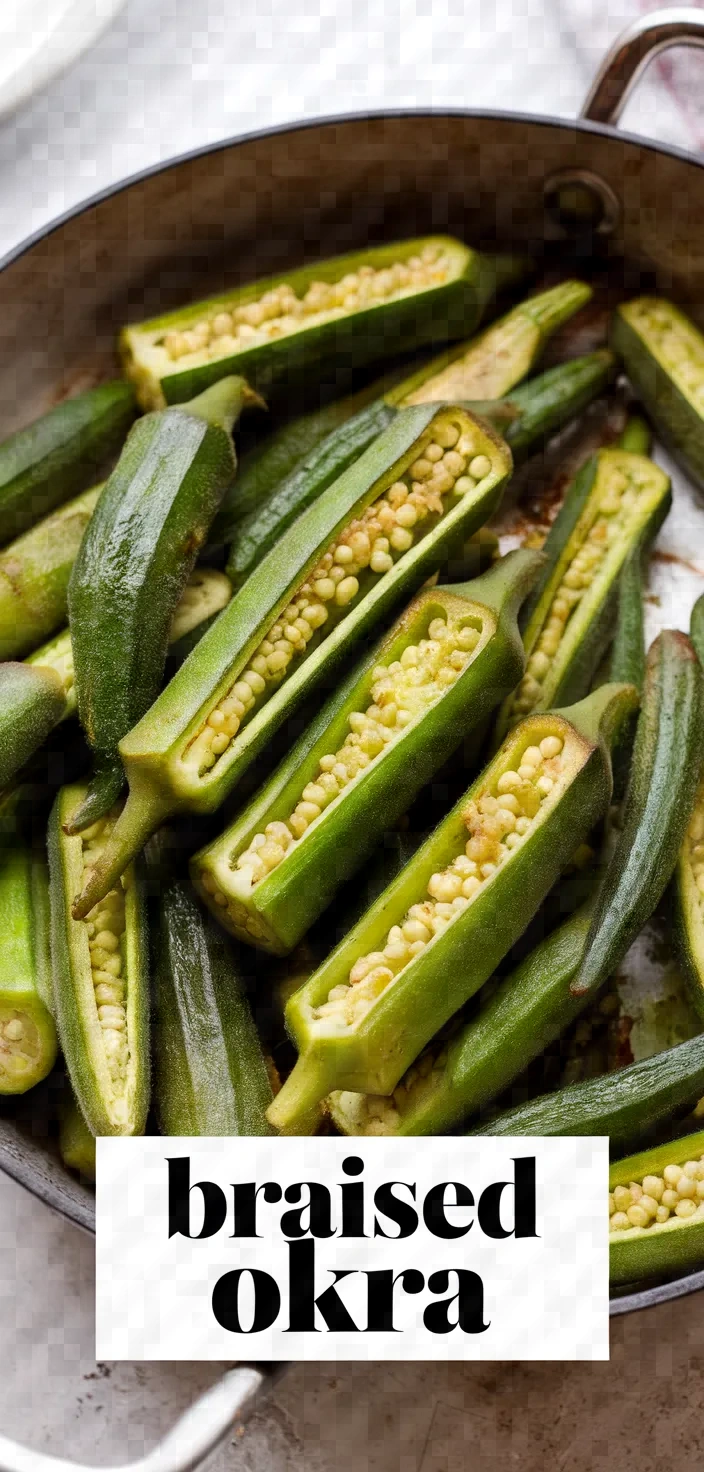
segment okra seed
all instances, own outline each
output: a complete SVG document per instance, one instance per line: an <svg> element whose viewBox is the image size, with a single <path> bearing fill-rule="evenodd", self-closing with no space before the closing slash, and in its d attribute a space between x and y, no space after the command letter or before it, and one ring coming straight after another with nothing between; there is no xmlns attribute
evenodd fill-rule
<svg viewBox="0 0 704 1472"><path fill-rule="evenodd" d="M634 1227L646 1227L649 1219L648 1214L640 1205L633 1205L628 1209L627 1218L630 1225Z"/></svg>
<svg viewBox="0 0 704 1472"><path fill-rule="evenodd" d="M660 1178L653 1175L647 1175L643 1181L643 1187L648 1196L654 1199L658 1202L661 1200L664 1188L663 1182Z"/></svg>
<svg viewBox="0 0 704 1472"><path fill-rule="evenodd" d="M676 1164L671 1164L666 1166L663 1172L663 1178L668 1186L676 1187L682 1172L682 1167Z"/></svg>
<svg viewBox="0 0 704 1472"><path fill-rule="evenodd" d="M25 1029L23 1023L18 1019L13 1019L6 1023L3 1030L6 1038L12 1042L18 1042L23 1038Z"/></svg>
<svg viewBox="0 0 704 1472"><path fill-rule="evenodd" d="M425 460L431 462L431 466L443 459L443 449L441 445L434 441L426 447L424 454Z"/></svg>
<svg viewBox="0 0 704 1472"><path fill-rule="evenodd" d="M692 1216L697 1209L695 1202L688 1198L681 1199L675 1208L675 1212L676 1216L685 1219Z"/></svg>
<svg viewBox="0 0 704 1472"><path fill-rule="evenodd" d="M663 1205L673 1210L679 1199L677 1191L671 1187L663 1191L661 1200Z"/></svg>
<svg viewBox="0 0 704 1472"><path fill-rule="evenodd" d="M468 468L470 474L475 480L479 480L488 475L491 469L491 463L487 456L481 454L474 457L471 461Z"/></svg>
<svg viewBox="0 0 704 1472"><path fill-rule="evenodd" d="M610 1219L610 1231L618 1231L627 1230L631 1225L628 1217L624 1212L619 1210Z"/></svg>

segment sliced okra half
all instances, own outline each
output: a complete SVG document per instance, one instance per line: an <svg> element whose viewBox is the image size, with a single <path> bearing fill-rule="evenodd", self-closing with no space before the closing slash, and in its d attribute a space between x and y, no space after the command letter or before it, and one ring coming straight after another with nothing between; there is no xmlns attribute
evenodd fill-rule
<svg viewBox="0 0 704 1472"><path fill-rule="evenodd" d="M15 838L13 845L0 853L0 911L3 923L3 939L0 945L0 1095L22 1094L40 1082L51 1070L57 1057L57 1037L51 1010L51 984L49 950L49 883L45 860Z"/></svg>
<svg viewBox="0 0 704 1472"><path fill-rule="evenodd" d="M61 1045L74 1093L89 1129L95 1135L132 1135L144 1132L149 1100L148 968L145 918L140 880L131 865L83 920L75 921L70 913L73 896L82 886L86 869L93 863L110 834L116 815L115 811L78 835L66 835L65 826L86 793L85 785L75 785L60 790L50 817L48 840L50 875L53 979L57 1026Z"/></svg>
<svg viewBox="0 0 704 1472"><path fill-rule="evenodd" d="M85 492L49 515L4 548L0 554L0 660L24 657L61 628L67 618L67 593L70 574L84 534L103 488L99 485Z"/></svg>
<svg viewBox="0 0 704 1472"><path fill-rule="evenodd" d="M525 714L568 700L578 699L585 693L613 634L615 606L621 572L632 550L646 546L656 533L671 504L670 481L664 472L645 456L616 448L599 451L583 468L573 484L543 547L549 563L538 590L533 595L524 633L527 661L525 676L501 709L497 729L497 739Z"/></svg>
<svg viewBox="0 0 704 1472"><path fill-rule="evenodd" d="M76 914L85 914L169 813L182 809L214 811L284 719L358 641L438 569L451 548L478 528L497 506L511 465L510 453L495 433L461 407L426 405L403 410L381 437L284 535L215 622L145 716L121 742L119 749L130 786L127 804L79 902Z"/></svg>
<svg viewBox="0 0 704 1472"><path fill-rule="evenodd" d="M481 722L520 677L525 657L516 620L518 608L541 565L539 553L513 552L490 572L464 587L436 588L419 593L380 644L332 698L255 799L225 832L192 860L192 874L198 890L224 925L242 940L278 954L287 954L331 901L338 887L352 874L468 732Z"/></svg>
<svg viewBox="0 0 704 1472"><path fill-rule="evenodd" d="M633 1282L676 1272L704 1264L704 1132L698 1132L616 1162L611 1166L609 1180L609 1273L611 1281L617 1283Z"/></svg>
<svg viewBox="0 0 704 1472"><path fill-rule="evenodd" d="M704 489L704 335L686 315L666 299L644 296L617 307L611 328L613 345L622 358L629 377L662 438L700 489Z"/></svg>
<svg viewBox="0 0 704 1472"><path fill-rule="evenodd" d="M438 1030L482 986L528 924L575 849L607 807L611 791L610 744L626 710L638 699L632 687L609 685L568 711L543 713L524 720L460 802L348 936L286 1006L287 1025L301 1056L268 1113L272 1124L286 1124L334 1089L390 1095L407 1069Z"/></svg>
<svg viewBox="0 0 704 1472"><path fill-rule="evenodd" d="M259 280L123 330L120 346L126 375L134 382L140 403L148 409L188 399L225 375L241 372L255 388L265 393L333 361L338 374L382 358L438 341L461 337L476 326L484 309L500 287L525 273L525 258L481 255L450 236L436 236L409 240L341 256Z"/></svg>

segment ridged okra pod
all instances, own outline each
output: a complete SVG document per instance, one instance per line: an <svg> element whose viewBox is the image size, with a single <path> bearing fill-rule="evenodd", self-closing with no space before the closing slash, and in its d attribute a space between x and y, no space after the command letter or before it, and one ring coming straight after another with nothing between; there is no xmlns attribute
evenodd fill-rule
<svg viewBox="0 0 704 1472"><path fill-rule="evenodd" d="M704 774L700 771L700 777L689 820L677 861L672 888L673 936L676 953L686 981L691 1001L700 1017L704 1017ZM691 614L690 637L700 664L704 666L704 594L695 603Z"/></svg>
<svg viewBox="0 0 704 1472"><path fill-rule="evenodd" d="M95 1137L88 1127L71 1089L67 1086L61 1098L59 1109L59 1149L63 1163L70 1169L76 1171L88 1181L94 1182L96 1170L96 1150Z"/></svg>
<svg viewBox="0 0 704 1472"><path fill-rule="evenodd" d="M648 651L642 701L637 727L630 776L623 805L619 838L607 868L592 921L585 954L571 989L591 993L612 973L660 901L675 868L694 803L704 752L704 678L691 641L679 631L662 631Z"/></svg>
<svg viewBox="0 0 704 1472"><path fill-rule="evenodd" d="M226 495L216 526L218 541L234 541L230 554L230 570L241 582L291 521L349 466L392 420L397 410L415 403L501 399L530 372L551 333L591 297L590 289L581 282L568 281L521 304L478 336L433 358L399 383L379 380L369 388L283 427L272 438L244 456L237 482Z"/></svg>
<svg viewBox="0 0 704 1472"><path fill-rule="evenodd" d="M334 1089L391 1095L403 1074L438 1030L484 983L527 926L577 846L606 809L611 793L610 743L637 696L630 686L604 686L581 704L563 712L550 712L524 720L462 799L355 928L286 1007L287 1025L301 1056L268 1113L272 1124L283 1125Z"/></svg>
<svg viewBox="0 0 704 1472"><path fill-rule="evenodd" d="M704 336L691 320L666 299L644 296L618 306L614 314L611 334L613 345L623 360L627 373L664 441L700 490L704 490Z"/></svg>
<svg viewBox="0 0 704 1472"><path fill-rule="evenodd" d="M119 740L144 713L157 695L163 676L171 622L180 597L226 487L235 475L236 461L230 431L251 393L242 379L226 378L191 403L144 416L135 424L92 517L74 563L69 586L69 615L79 718L94 752L96 769L85 803L72 819L77 828L89 825L109 809L121 790L125 779L117 750Z"/></svg>
<svg viewBox="0 0 704 1472"><path fill-rule="evenodd" d="M265 1115L272 1098L271 1083L231 941L202 911L189 885L172 881L161 895L153 1029L155 1057L155 1104L162 1132L167 1135L264 1135L273 1133Z"/></svg>
<svg viewBox="0 0 704 1472"><path fill-rule="evenodd" d="M319 380L332 371L336 382L370 362L431 343L460 337L476 327L486 306L500 288L526 273L526 258L482 255L449 236L436 236L407 240L333 258L256 281L123 330L120 340L126 375L134 382L141 405L149 409L188 399L227 374L240 373L261 393L282 392L313 371Z"/></svg>
<svg viewBox="0 0 704 1472"><path fill-rule="evenodd" d="M462 739L487 716L523 672L524 654L516 619L519 605L541 566L539 553L514 552L475 582L450 588L437 587L420 592L385 637L328 702L261 791L228 829L192 860L191 872L198 890L220 920L239 939L279 955L288 953L332 900L338 887L351 876Z"/></svg>
<svg viewBox="0 0 704 1472"><path fill-rule="evenodd" d="M52 1070L57 1054L57 1038L51 1011L51 981L49 947L49 887L45 860L16 839L12 847L0 852L0 910L3 926L3 938L0 947L0 1095L22 1094L39 1082Z"/></svg>
<svg viewBox="0 0 704 1472"><path fill-rule="evenodd" d="M70 836L64 831L85 793L85 785L75 785L60 790L51 813L48 836L50 875L52 958L56 1019L62 1050L76 1099L93 1135L131 1135L143 1133L149 1104L149 1011L147 937L140 879L131 865L85 920L75 921L70 913L73 896L82 885L84 873L109 835L114 815L100 821L80 835Z"/></svg>
<svg viewBox="0 0 704 1472"><path fill-rule="evenodd" d="M704 1092L704 1036L698 1036L647 1059L537 1098L502 1114L470 1134L561 1136L608 1135L613 1150L628 1148L648 1139L659 1127L694 1105Z"/></svg>
<svg viewBox="0 0 704 1472"><path fill-rule="evenodd" d="M609 1275L612 1283L627 1283L678 1272L704 1264L704 1133L698 1131L613 1163L609 1175Z"/></svg>
<svg viewBox="0 0 704 1472"><path fill-rule="evenodd" d="M32 668L20 662L0 663L0 789L4 788L43 742L53 728L64 716L67 704L61 679L52 668Z"/></svg>
<svg viewBox="0 0 704 1472"><path fill-rule="evenodd" d="M292 526L232 600L142 720L119 745L131 789L127 805L77 905L76 914L85 914L168 814L179 810L214 811L282 722L356 644L440 566L449 549L478 528L498 505L511 464L509 452L494 433L460 407L428 405L405 409L374 445Z"/></svg>
<svg viewBox="0 0 704 1472"><path fill-rule="evenodd" d="M606 386L614 375L616 360L609 351L600 351L550 370L512 391L508 397L485 400L462 399L466 407L486 419L504 438L517 465L543 446L550 436L578 415ZM318 453L293 473L236 529L228 561L228 572L236 584L242 583L286 528L321 494L321 481L330 485L336 464L341 471L391 423L396 412L384 401L370 406L321 447Z"/></svg>
<svg viewBox="0 0 704 1472"><path fill-rule="evenodd" d="M620 577L631 552L643 549L655 536L671 504L670 481L663 471L645 456L618 448L602 449L586 463L574 481L544 545L547 566L526 607L524 639L527 657L526 672L516 691L506 701L498 718L496 740L501 739L507 729L526 713L581 698L589 688L601 658L613 636Z"/></svg>
<svg viewBox="0 0 704 1472"><path fill-rule="evenodd" d="M87 526L103 488L99 484L46 517L0 552L0 659L21 658L48 639L66 621L68 605L68 587L71 571Z"/></svg>
<svg viewBox="0 0 704 1472"><path fill-rule="evenodd" d="M590 905L585 905L551 933L504 979L472 1018L463 1023L461 1014L452 1019L405 1072L391 1097L348 1092L333 1093L329 1101L330 1114L337 1128L348 1135L431 1135L445 1133L502 1094L520 1073L576 1019L586 1002L570 995L569 986L581 959L590 919Z"/></svg>
<svg viewBox="0 0 704 1472"><path fill-rule="evenodd" d="M108 458L118 451L136 411L135 395L131 386L123 381L114 381L62 402L27 427L13 434L0 445L0 546L18 536L68 498L86 489Z"/></svg>

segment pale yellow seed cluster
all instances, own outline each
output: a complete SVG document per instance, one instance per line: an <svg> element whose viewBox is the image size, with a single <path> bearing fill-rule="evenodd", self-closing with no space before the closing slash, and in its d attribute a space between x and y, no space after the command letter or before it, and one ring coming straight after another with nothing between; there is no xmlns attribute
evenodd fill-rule
<svg viewBox="0 0 704 1472"><path fill-rule="evenodd" d="M15 1008L3 1007L0 1011L0 1078L4 1077L12 1084L19 1084L35 1067L40 1050L39 1034L35 1024L29 1015Z"/></svg>
<svg viewBox="0 0 704 1472"><path fill-rule="evenodd" d="M237 859L236 868L254 885L276 868L309 827L359 773L380 757L408 726L421 717L455 682L464 669L480 637L480 630L466 622L462 625L436 616L429 625L428 637L404 649L400 659L373 670L372 700L367 709L350 713L348 733L339 749L322 757L315 778L305 786L299 801L286 822L273 822L253 838L250 845Z"/></svg>
<svg viewBox="0 0 704 1472"><path fill-rule="evenodd" d="M116 1081L125 1077L129 1054L126 1015L123 940L125 929L125 892L122 881L97 903L82 922L87 932L95 1000L109 1072ZM117 809L82 832L84 869L89 869L95 864L111 832L117 817Z"/></svg>
<svg viewBox="0 0 704 1472"><path fill-rule="evenodd" d="M448 279L449 261L441 246L428 244L418 255L382 268L366 265L346 274L338 282L313 281L302 296L298 296L290 284L283 283L266 291L258 300L228 310L224 305L186 330L169 330L161 341L172 361L194 354L208 358L220 357L275 340L317 323L386 303L404 295L441 285Z"/></svg>
<svg viewBox="0 0 704 1472"><path fill-rule="evenodd" d="M428 442L403 479L396 482L342 531L266 634L246 668L212 712L188 750L186 761L202 775L214 766L256 708L260 707L286 676L292 663L304 656L314 636L327 624L323 638L361 593L373 579L385 576L428 528L432 518L439 520L447 509L443 499L451 494L460 499L491 471L491 460L483 453L475 454L471 435L462 433L458 425L447 421L430 427Z"/></svg>
<svg viewBox="0 0 704 1472"><path fill-rule="evenodd" d="M544 697L544 687L571 619L591 586L612 546L622 537L637 506L640 493L647 481L642 472L635 468L629 477L620 470L614 469L597 508L596 517L556 589L538 637L528 658L525 673L511 701L511 721L515 722L541 705Z"/></svg>
<svg viewBox="0 0 704 1472"><path fill-rule="evenodd" d="M609 1232L623 1232L637 1228L653 1228L674 1219L685 1222L694 1218L704 1219L704 1154L697 1160L690 1160L683 1165L667 1164L661 1174L647 1174L642 1181L616 1187L609 1194Z"/></svg>
<svg viewBox="0 0 704 1472"><path fill-rule="evenodd" d="M647 299L639 310L631 309L637 324L646 332L663 364L674 380L688 396L700 404L704 404L704 339L694 325L678 317L674 320L666 303L660 304Z"/></svg>
<svg viewBox="0 0 704 1472"><path fill-rule="evenodd" d="M504 772L495 782L493 791L488 791L469 804L464 817L469 836L464 850L443 870L430 877L426 898L410 907L401 924L390 928L384 949L358 958L350 972L348 981L333 986L326 1001L313 1014L320 1020L329 1019L350 1027L359 1021L400 973L465 910L484 885L527 837L544 801L552 791L562 771L563 740L557 736L545 736L537 746L529 746L523 751L518 769Z"/></svg>
<svg viewBox="0 0 704 1472"><path fill-rule="evenodd" d="M700 912L704 920L704 782L699 787L692 816L687 830L686 839L687 853L694 883L696 888Z"/></svg>

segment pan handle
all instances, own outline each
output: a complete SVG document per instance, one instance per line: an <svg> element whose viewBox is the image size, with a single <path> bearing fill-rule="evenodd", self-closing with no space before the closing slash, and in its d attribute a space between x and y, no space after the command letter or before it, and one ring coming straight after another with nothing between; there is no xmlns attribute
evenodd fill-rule
<svg viewBox="0 0 704 1472"><path fill-rule="evenodd" d="M228 1372L193 1403L161 1441L144 1457L116 1468L111 1472L191 1472L230 1434L240 1434L244 1422L260 1395L271 1385L284 1366L239 1365ZM36 1451L0 1435L0 1472L106 1472L104 1469Z"/></svg>
<svg viewBox="0 0 704 1472"><path fill-rule="evenodd" d="M602 62L580 114L582 119L603 124L616 124L632 92L649 63L662 52L675 46L704 47L704 12L700 9L682 6L652 11L637 19L620 34Z"/></svg>

